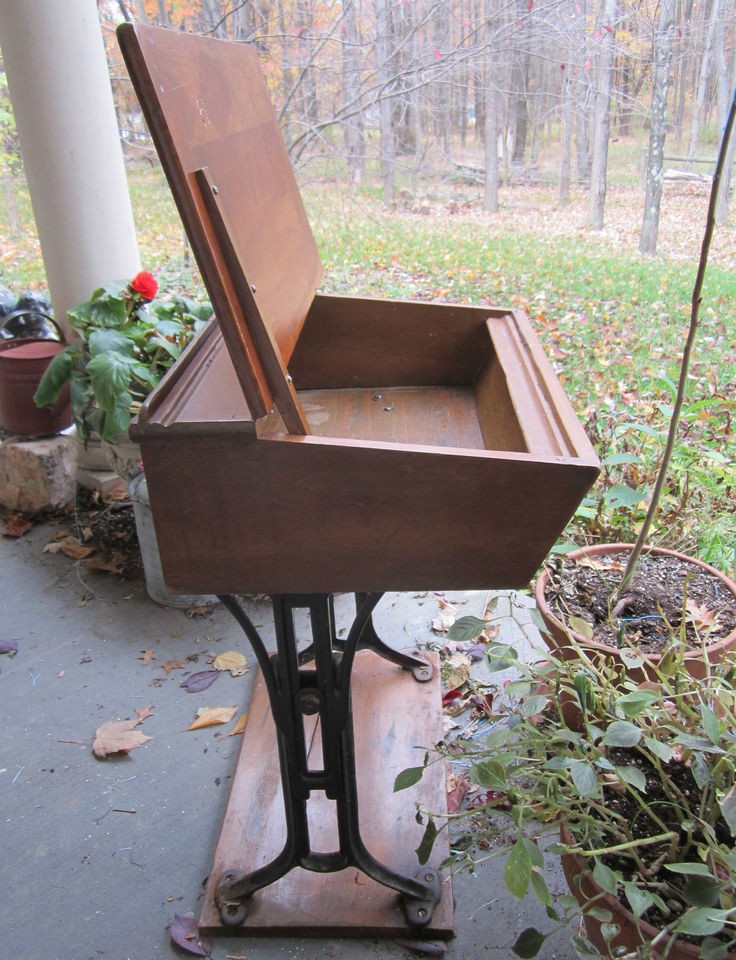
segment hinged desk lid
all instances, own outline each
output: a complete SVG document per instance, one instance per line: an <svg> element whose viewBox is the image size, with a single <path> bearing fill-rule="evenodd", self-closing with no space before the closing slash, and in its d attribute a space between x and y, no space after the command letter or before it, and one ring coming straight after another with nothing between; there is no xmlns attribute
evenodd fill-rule
<svg viewBox="0 0 736 960"><path fill-rule="evenodd" d="M252 416L259 419L277 405L290 432L308 433L305 419L286 369L323 272L320 259L261 71L256 50L252 46L153 27L124 24L117 30L121 49L224 336Z"/></svg>

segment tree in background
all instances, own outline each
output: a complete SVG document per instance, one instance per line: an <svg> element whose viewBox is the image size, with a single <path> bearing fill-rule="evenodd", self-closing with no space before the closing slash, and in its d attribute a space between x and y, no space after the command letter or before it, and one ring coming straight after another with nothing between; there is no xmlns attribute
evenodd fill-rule
<svg viewBox="0 0 736 960"><path fill-rule="evenodd" d="M664 176L664 149L666 134L666 115L672 59L674 23L674 0L661 0L661 13L656 35L654 39L654 72L649 143L646 172L644 211L639 247L641 254L654 254L656 250L660 209Z"/></svg>
<svg viewBox="0 0 736 960"><path fill-rule="evenodd" d="M112 26L122 17L256 44L292 161L298 166L314 163L319 175L342 177L354 185L378 176L386 203L393 203L400 188L449 180L456 168L475 164L486 210L497 209L500 183L537 178L540 149L553 141L559 145L559 202L568 203L573 188L589 188L588 222L594 229L603 225L608 174L608 146L612 130L619 139L654 138L646 167L663 171L664 161L653 167L666 133L675 137L690 122L690 154L721 119L719 104L728 88L736 43L736 0L600 0L595 7L589 0L99 0L101 19L109 29L109 51L121 125L133 154L144 145L142 122L113 41ZM672 8L670 32L660 31L663 5ZM646 249L656 242L656 226L647 223Z"/></svg>

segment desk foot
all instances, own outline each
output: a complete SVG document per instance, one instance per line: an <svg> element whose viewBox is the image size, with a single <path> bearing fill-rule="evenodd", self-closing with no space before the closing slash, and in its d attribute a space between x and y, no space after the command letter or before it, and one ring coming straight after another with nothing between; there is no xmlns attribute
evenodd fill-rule
<svg viewBox="0 0 736 960"><path fill-rule="evenodd" d="M431 663L423 658L395 650L379 637L376 632L371 612L370 617L363 628L357 648L371 650L384 659L412 673L417 682L428 682L432 679L433 671ZM369 594L356 593L355 597L356 601L356 611L359 611Z"/></svg>
<svg viewBox="0 0 736 960"><path fill-rule="evenodd" d="M426 896L422 898L411 897L405 896L402 901L405 915L410 926L422 929L428 926L432 920L435 907L439 904L441 897L441 878L437 872L429 869L423 869L416 874L415 879L424 885L426 890Z"/></svg>

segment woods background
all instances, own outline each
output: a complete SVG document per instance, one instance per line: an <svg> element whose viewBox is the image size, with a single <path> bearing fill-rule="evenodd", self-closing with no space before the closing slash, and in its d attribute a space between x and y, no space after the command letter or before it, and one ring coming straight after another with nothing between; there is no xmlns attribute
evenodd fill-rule
<svg viewBox="0 0 736 960"><path fill-rule="evenodd" d="M313 177L339 178L355 188L377 185L386 203L394 203L403 190L419 196L433 177L466 178L481 183L484 210L497 211L499 185L515 181L532 182L551 173L539 170L540 151L554 152L553 170L560 204L569 202L571 189L579 185L588 190L588 227L603 227L610 142L632 137L642 143L641 177L635 188L647 191L639 244L642 253L655 253L663 176L668 165L677 167L679 176L708 175L734 83L735 0L385 0L99 0L98 7L106 41L121 134L130 160L153 156L141 116L115 42L114 27L124 18L256 44L293 164ZM23 174L6 87L2 90L3 191L12 228L13 180ZM727 219L728 183L722 193L719 220Z"/></svg>

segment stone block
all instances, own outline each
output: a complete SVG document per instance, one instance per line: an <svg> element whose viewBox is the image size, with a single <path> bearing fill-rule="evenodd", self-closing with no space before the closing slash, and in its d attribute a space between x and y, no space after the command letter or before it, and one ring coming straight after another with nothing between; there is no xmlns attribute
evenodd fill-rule
<svg viewBox="0 0 736 960"><path fill-rule="evenodd" d="M62 508L73 502L75 497L77 456L75 443L70 436L60 435L48 438L31 440L11 437L0 443L0 504L12 510L33 514L46 510Z"/></svg>

